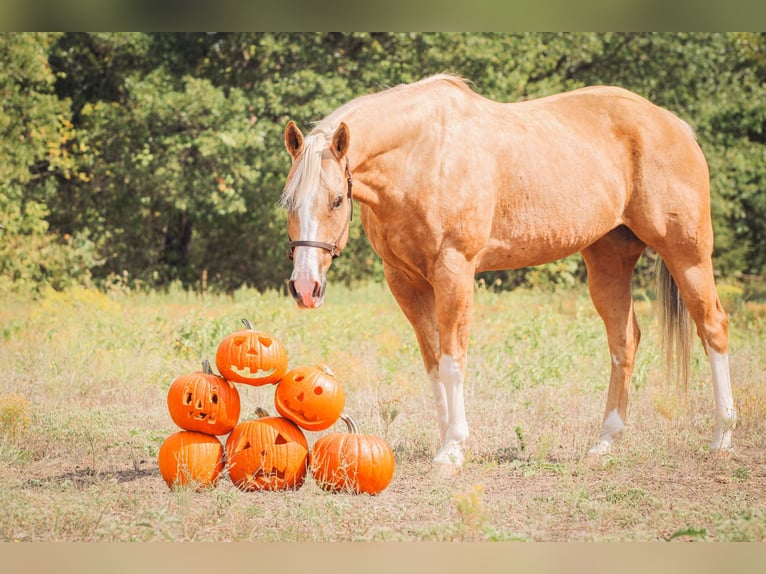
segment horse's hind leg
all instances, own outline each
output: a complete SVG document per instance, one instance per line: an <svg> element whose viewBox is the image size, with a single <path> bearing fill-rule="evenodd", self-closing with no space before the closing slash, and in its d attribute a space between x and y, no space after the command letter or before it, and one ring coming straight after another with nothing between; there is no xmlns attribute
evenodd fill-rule
<svg viewBox="0 0 766 574"><path fill-rule="evenodd" d="M613 442L622 434L627 416L629 389L637 350L640 338L640 332L633 306L631 283L633 269L645 246L626 227L619 227L582 252L588 271L588 283L592 300L605 325L611 361L611 371L605 411L599 438L588 454L595 456L607 454Z"/></svg>
<svg viewBox="0 0 766 574"><path fill-rule="evenodd" d="M709 358L715 405L715 424L711 448L713 452L731 450L732 432L736 423L736 414L731 387L728 352L728 317L721 304L716 291L711 258L698 250L692 250L691 255L682 256L677 253L670 252L665 255L660 252L681 294L684 303L692 319Z"/></svg>

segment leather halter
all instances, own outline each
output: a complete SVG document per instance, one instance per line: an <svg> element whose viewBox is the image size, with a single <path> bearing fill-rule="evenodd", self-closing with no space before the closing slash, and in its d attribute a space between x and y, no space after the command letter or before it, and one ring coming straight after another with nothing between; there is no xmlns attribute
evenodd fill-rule
<svg viewBox="0 0 766 574"><path fill-rule="evenodd" d="M319 248L331 253L333 260L341 255L341 249L337 246L349 228L353 213L352 186L353 182L351 173L348 162L348 158L346 157L345 173L347 182L347 196L349 208L349 214L344 226L335 241L331 243L307 240L291 240L288 233L289 244L288 254L289 260L293 260L295 248L301 246Z"/></svg>

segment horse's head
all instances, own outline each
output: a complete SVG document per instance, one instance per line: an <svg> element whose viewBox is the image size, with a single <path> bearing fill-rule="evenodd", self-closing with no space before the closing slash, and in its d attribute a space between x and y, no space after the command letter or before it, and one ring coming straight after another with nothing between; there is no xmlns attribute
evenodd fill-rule
<svg viewBox="0 0 766 574"><path fill-rule="evenodd" d="M348 230L353 208L351 194L351 175L348 166L349 129L343 122L336 128L322 129L320 125L305 138L293 121L287 124L285 131L285 145L293 160L283 193L282 202L288 212L289 254L295 265L288 284L289 290L300 307L315 308L322 304L326 285L326 273L333 259L338 256L348 240Z"/></svg>

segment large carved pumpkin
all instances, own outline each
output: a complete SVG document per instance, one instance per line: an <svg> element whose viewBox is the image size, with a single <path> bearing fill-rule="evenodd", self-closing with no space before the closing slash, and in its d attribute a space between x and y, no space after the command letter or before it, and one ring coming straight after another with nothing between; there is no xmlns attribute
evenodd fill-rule
<svg viewBox="0 0 766 574"><path fill-rule="evenodd" d="M214 487L224 467L224 449L219 439L212 435L191 431L179 431L166 438L160 447L158 458L159 468L162 478L171 489L181 486L189 485L194 487L198 490Z"/></svg>
<svg viewBox="0 0 766 574"><path fill-rule="evenodd" d="M287 355L284 345L275 337L267 333L255 330L252 325L247 319L243 319L246 329L238 331L226 337L219 345L216 355L216 365L221 374L230 381L256 386L277 383L287 370Z"/></svg>
<svg viewBox="0 0 766 574"><path fill-rule="evenodd" d="M312 451L310 467L312 476L322 489L333 492L345 491L357 494L361 493L376 494L385 489L393 478L395 467L395 460L393 452L387 441L381 437L359 433L356 423L350 416L342 415L342 419L348 427L348 433L331 433L321 437L315 443Z"/></svg>
<svg viewBox="0 0 766 574"><path fill-rule="evenodd" d="M302 366L291 370L283 376L277 387L275 394L275 407L282 416L291 420L304 429L312 431L320 431L326 429L335 424L343 411L345 404L345 392L331 370L325 365L321 364L317 367L309 366Z"/></svg>
<svg viewBox="0 0 766 574"><path fill-rule="evenodd" d="M240 396L234 384L213 373L207 360L203 364L203 370L178 377L171 385L167 397L168 408L172 419L182 429L214 435L223 435L229 433L238 422L240 414Z"/></svg>
<svg viewBox="0 0 766 574"><path fill-rule="evenodd" d="M239 422L228 437L225 448L228 472L233 483L243 491L266 490L280 490L297 489L303 485L308 468L309 450L307 441L302 431L293 423L285 418L261 416L261 418Z"/></svg>

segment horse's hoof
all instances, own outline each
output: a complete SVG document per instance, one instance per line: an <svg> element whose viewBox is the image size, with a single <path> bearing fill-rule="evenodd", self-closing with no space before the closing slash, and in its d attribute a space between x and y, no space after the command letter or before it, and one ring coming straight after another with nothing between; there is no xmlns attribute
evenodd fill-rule
<svg viewBox="0 0 766 574"><path fill-rule="evenodd" d="M609 459L611 451L611 443L602 440L589 449L584 458L585 463L590 466L604 466Z"/></svg>
<svg viewBox="0 0 766 574"><path fill-rule="evenodd" d="M456 476L462 469L464 462L464 457L458 444L454 444L443 447L437 454L434 459L434 463L436 475L441 478L450 478Z"/></svg>
<svg viewBox="0 0 766 574"><path fill-rule="evenodd" d="M608 455L611 451L611 447L612 443L608 441L604 440L600 440L594 445L589 449L586 456L603 456Z"/></svg>

